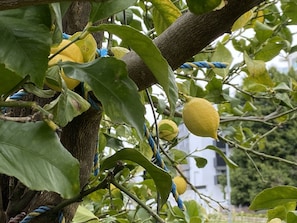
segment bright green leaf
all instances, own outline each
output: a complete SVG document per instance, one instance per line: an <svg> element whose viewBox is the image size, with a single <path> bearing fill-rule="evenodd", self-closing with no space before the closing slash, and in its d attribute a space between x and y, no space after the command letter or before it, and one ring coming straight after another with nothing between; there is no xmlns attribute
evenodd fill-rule
<svg viewBox="0 0 297 223"><path fill-rule="evenodd" d="M4 64L6 68L18 74L19 76L23 77L30 75L32 81L39 86L42 86L46 70L48 66L48 58L51 42L50 31L49 27L51 20L50 11L48 5L43 5L41 6L37 6L25 8L1 11L0 14L0 49L1 47L0 56L0 64Z"/></svg>
<svg viewBox="0 0 297 223"><path fill-rule="evenodd" d="M245 51L244 55L244 59L246 63L247 67L248 73L250 76L254 76L256 77L261 75L265 73L266 73L266 66L264 61L256 60L251 59Z"/></svg>
<svg viewBox="0 0 297 223"><path fill-rule="evenodd" d="M288 186L277 186L275 187L266 189L259 193L254 199L251 204L249 208L252 210L263 210L273 208L279 205L283 205L288 203L289 202L296 202L297 200L297 189L296 187Z"/></svg>
<svg viewBox="0 0 297 223"><path fill-rule="evenodd" d="M253 15L253 10L250 10L248 11L239 17L232 26L232 27L231 31L235 31L242 28L252 19Z"/></svg>
<svg viewBox="0 0 297 223"><path fill-rule="evenodd" d="M221 0L186 0L188 6L190 11L195 14L199 15L213 10L221 4Z"/></svg>
<svg viewBox="0 0 297 223"><path fill-rule="evenodd" d="M104 159L102 163L101 164L101 170L104 170L109 169L117 165L117 162L121 160L126 160L134 162L138 164L144 168L150 175L153 179L160 194L162 202L162 204L166 203L168 197L171 189L172 184L172 180L170 175L164 170L158 167L151 162L141 154L141 153L134 149L122 149L117 152L113 155Z"/></svg>
<svg viewBox="0 0 297 223"><path fill-rule="evenodd" d="M100 223L99 219L88 209L85 207L81 205L79 205L73 218L72 223L80 223L84 222L93 223Z"/></svg>
<svg viewBox="0 0 297 223"><path fill-rule="evenodd" d="M0 121L0 172L7 175L15 177L32 190L49 191L53 191L59 193L64 198L70 198L78 194L80 189L79 180L79 163L61 144L57 135L48 125L43 122L30 123L20 123L9 121Z"/></svg>
<svg viewBox="0 0 297 223"><path fill-rule="evenodd" d="M208 149L212 150L216 152L222 157L225 162L230 168L234 168L238 167L238 165L232 161L232 160L228 158L224 152L219 148L218 147L209 145L209 146L206 147L206 149Z"/></svg>
<svg viewBox="0 0 297 223"><path fill-rule="evenodd" d="M134 5L136 1L137 0L127 0L123 1L113 0L106 0L108 1L103 1L99 2L93 1L91 3L92 6L90 16L90 20L91 22L95 22L102 19L106 18L117 13L126 9L130 6Z"/></svg>
<svg viewBox="0 0 297 223"><path fill-rule="evenodd" d="M54 117L53 116L53 121L60 126L63 127L68 123L75 117L81 114L89 109L90 105L87 101L78 94L70 90L63 90L61 94L53 101L51 103L44 106L44 109L50 112Z"/></svg>
<svg viewBox="0 0 297 223"><path fill-rule="evenodd" d="M155 30L159 36L165 29L167 29L180 15L181 17L181 13L177 7L169 0L150 0L154 7L153 10L153 21L155 26Z"/></svg>
<svg viewBox="0 0 297 223"><path fill-rule="evenodd" d="M110 24L105 24L89 29L92 31L93 28L98 31L100 30L107 31L116 35L119 37L140 56L143 61L150 69L160 85L162 86L168 98L169 103L171 108L171 112L175 112L176 103L178 96L178 92L173 72L171 68L159 50L154 44L151 39L146 36L142 34L137 30L128 26L121 26Z"/></svg>
<svg viewBox="0 0 297 223"><path fill-rule="evenodd" d="M114 122L125 122L135 127L140 137L143 135L144 114L145 110L143 105L140 100L136 85L128 76L125 63L120 60L111 57L109 58L101 58L85 64L79 64L70 62L60 63L66 75L73 78L87 83L92 89L95 95L102 104L105 112Z"/></svg>

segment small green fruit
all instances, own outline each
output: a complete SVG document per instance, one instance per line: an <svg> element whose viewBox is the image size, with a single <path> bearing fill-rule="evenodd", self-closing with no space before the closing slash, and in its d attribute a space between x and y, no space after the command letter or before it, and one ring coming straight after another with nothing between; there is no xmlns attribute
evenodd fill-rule
<svg viewBox="0 0 297 223"><path fill-rule="evenodd" d="M159 137L164 140L171 141L175 138L176 138L179 132L179 130L176 124L176 123L171 120L167 119L162 119L158 124L159 133Z"/></svg>

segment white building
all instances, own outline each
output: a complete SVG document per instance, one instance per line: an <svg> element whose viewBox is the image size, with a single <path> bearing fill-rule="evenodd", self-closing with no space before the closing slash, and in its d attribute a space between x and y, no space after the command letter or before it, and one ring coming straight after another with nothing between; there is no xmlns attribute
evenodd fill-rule
<svg viewBox="0 0 297 223"><path fill-rule="evenodd" d="M207 146L212 145L216 146L221 149L225 152L226 147L225 143L217 142L211 138L202 137L198 137L194 135L189 133L185 125L180 125L179 128L180 130L179 137L184 137L188 135L188 137L178 144L177 148L193 156L205 158L207 160L207 164L202 168L198 168L196 165L196 161L193 157L188 158L188 164L180 167L183 172L187 177L192 184L204 198L210 197L214 200L220 202L220 204L227 207L228 203L227 198L225 194L222 189L222 186L218 184L218 175L226 173L227 169L226 165L224 161L219 154L214 151L209 149L205 149ZM188 186L188 190L181 196L182 200L191 200L195 199L205 207L209 212L212 209L192 190ZM210 201L211 206L219 209L219 206L216 202Z"/></svg>

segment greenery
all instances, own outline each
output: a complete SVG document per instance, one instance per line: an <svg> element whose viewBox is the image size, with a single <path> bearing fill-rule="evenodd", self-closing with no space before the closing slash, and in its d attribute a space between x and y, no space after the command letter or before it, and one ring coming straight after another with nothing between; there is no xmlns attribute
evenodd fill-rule
<svg viewBox="0 0 297 223"><path fill-rule="evenodd" d="M249 205L250 210L267 210L267 221L293 223L297 220L296 203L296 153L293 148L295 144L294 135L297 105L296 88L296 71L291 69L288 74L279 74L274 70L267 69L267 64L280 55L288 60L297 49L294 40L294 29L297 24L297 3L292 0L211 1L131 0L94 1L80 5L68 2L37 4L44 1L14 3L10 0L10 4L0 3L0 108L0 222L16 221L40 206L49 206L48 214L37 216L32 222L58 222L62 212L66 222L207 222L211 217L200 203L194 200L181 200L171 179L180 174L186 181L188 187L207 203L215 202L220 208L224 208L220 202L201 194L179 168L179 164L186 164L188 159L195 159L198 168L206 166L207 160L194 154L188 154L175 148L182 138L166 141L158 137L157 119L171 119L179 124L183 122L182 109L187 97L198 97L206 99L215 105L220 115L218 138L233 147L233 157L229 158L217 147L210 145L204 148L218 152L231 168L237 184L233 192L236 204ZM73 35L70 44L76 44L88 59L83 62L63 60L49 67L49 60L70 50L69 44L54 53L51 48L61 42L64 30L79 24L67 34ZM86 38L89 34L98 35L97 43L107 47L108 55L103 55L93 44L89 45ZM67 80L63 75L80 81L79 85L72 90L67 87ZM150 124L145 115L147 109L153 109L154 122ZM88 9L90 13L83 13L74 20L71 16ZM112 53L112 47L120 47L122 54ZM203 61L205 68L195 63ZM167 201L170 195L176 202ZM188 67L179 67L186 62ZM48 89L53 84L56 88Z"/></svg>

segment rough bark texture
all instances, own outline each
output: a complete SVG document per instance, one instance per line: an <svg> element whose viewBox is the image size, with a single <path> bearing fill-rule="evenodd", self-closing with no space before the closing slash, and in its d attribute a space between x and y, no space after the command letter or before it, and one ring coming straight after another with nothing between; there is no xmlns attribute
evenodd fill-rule
<svg viewBox="0 0 297 223"><path fill-rule="evenodd" d="M229 0L227 6L221 10L208 13L198 16L194 15L189 12L180 17L174 24L154 41L157 46L174 70L176 68L200 51L219 36L226 32L230 32L230 29L233 23L240 15L264 1L265 0ZM95 150L97 136L101 114L100 112L91 109L82 115L76 118L64 128L61 136L61 140L64 145L81 163L81 170L80 174L81 186L86 184L92 168L92 162ZM140 89L148 87L155 83L155 79L149 70L135 53L131 52L124 57L130 77L133 79ZM84 3L75 1L69 10L64 23L66 27L65 31L70 34L84 27L86 20L82 20L87 15L90 8L88 3ZM51 193L38 193L27 194L27 199L34 197L29 204L23 204L21 208L9 208L9 217L24 211L30 211L41 205L56 205L62 200L57 194ZM48 0L25 0L21 1L13 0L0 0L0 10L21 7L26 5L56 2ZM77 204L70 206L63 211L67 218L66 222L70 222ZM31 222L57 222L57 219L52 219L51 216L45 216ZM1 187L2 195L6 193L4 190L8 188ZM20 190L22 189L22 184L15 187ZM25 115L21 113L14 113L17 115ZM21 193L25 194L27 193L24 189ZM3 213L0 212L0 220ZM4 204L5 209L8 204ZM24 111L30 113L31 111Z"/></svg>

